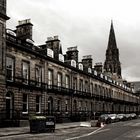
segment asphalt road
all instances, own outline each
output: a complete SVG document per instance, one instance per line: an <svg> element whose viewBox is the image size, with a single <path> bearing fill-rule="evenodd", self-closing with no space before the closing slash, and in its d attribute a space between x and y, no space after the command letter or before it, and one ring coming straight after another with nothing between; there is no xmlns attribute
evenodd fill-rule
<svg viewBox="0 0 140 140"><path fill-rule="evenodd" d="M134 120L122 122L119 122L107 125L99 130L95 132L95 131L92 133L85 135L77 137L77 139L82 140L140 140L140 119L136 120ZM69 140L76 139L76 137L74 138L69 139Z"/></svg>
<svg viewBox="0 0 140 140"><path fill-rule="evenodd" d="M101 128L89 127L80 127L68 129L64 129L56 130L56 132L54 133L49 133L31 134L27 134L4 137L1 137L0 139L4 140L78 140L76 139L81 140L140 140L140 119L138 119L136 120L127 121L123 122L119 122L107 125Z"/></svg>

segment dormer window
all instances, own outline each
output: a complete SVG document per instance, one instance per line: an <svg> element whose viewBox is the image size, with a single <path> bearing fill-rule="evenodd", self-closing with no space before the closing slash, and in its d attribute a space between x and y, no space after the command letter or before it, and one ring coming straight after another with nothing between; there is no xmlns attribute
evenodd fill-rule
<svg viewBox="0 0 140 140"><path fill-rule="evenodd" d="M54 54L53 50L52 50L48 48L47 49L47 56L48 56L52 58L54 58Z"/></svg>
<svg viewBox="0 0 140 140"><path fill-rule="evenodd" d="M76 61L75 60L71 60L71 66L76 67Z"/></svg>
<svg viewBox="0 0 140 140"><path fill-rule="evenodd" d="M64 62L64 56L61 54L59 54L59 61Z"/></svg>
<svg viewBox="0 0 140 140"><path fill-rule="evenodd" d="M81 62L79 65L79 69L82 70L83 70L83 64Z"/></svg>
<svg viewBox="0 0 140 140"><path fill-rule="evenodd" d="M92 73L92 69L90 68L88 68L88 73Z"/></svg>

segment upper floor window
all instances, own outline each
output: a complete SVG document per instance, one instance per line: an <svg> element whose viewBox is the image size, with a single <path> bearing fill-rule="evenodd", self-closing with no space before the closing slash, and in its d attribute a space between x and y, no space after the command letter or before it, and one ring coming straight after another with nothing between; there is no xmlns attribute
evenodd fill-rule
<svg viewBox="0 0 140 140"><path fill-rule="evenodd" d="M73 89L76 90L77 90L77 78L74 78L73 81Z"/></svg>
<svg viewBox="0 0 140 140"><path fill-rule="evenodd" d="M95 94L97 94L97 84L95 84Z"/></svg>
<svg viewBox="0 0 140 140"><path fill-rule="evenodd" d="M57 78L57 85L58 87L62 87L62 74L60 73L58 73Z"/></svg>
<svg viewBox="0 0 140 140"><path fill-rule="evenodd" d="M80 79L79 84L79 90L82 91L83 91L83 81L84 80Z"/></svg>
<svg viewBox="0 0 140 140"><path fill-rule="evenodd" d="M90 90L90 91L92 94L94 89L93 88L93 83L91 83Z"/></svg>
<svg viewBox="0 0 140 140"><path fill-rule="evenodd" d="M24 61L22 67L23 79L23 83L28 84L29 76L29 63L25 62Z"/></svg>
<svg viewBox="0 0 140 140"><path fill-rule="evenodd" d="M42 79L41 79L43 84L44 82L45 84L45 70L42 66L41 70L42 68Z"/></svg>
<svg viewBox="0 0 140 140"><path fill-rule="evenodd" d="M66 75L66 82L65 80L66 84L66 88L69 88L70 86L70 81L69 76Z"/></svg>
<svg viewBox="0 0 140 140"><path fill-rule="evenodd" d="M53 71L52 70L48 70L48 86L53 85Z"/></svg>
<svg viewBox="0 0 140 140"><path fill-rule="evenodd" d="M85 81L85 92L88 92L88 83L89 82Z"/></svg>
<svg viewBox="0 0 140 140"><path fill-rule="evenodd" d="M36 66L35 71L36 83L37 81L36 85L38 86L41 86L42 78L42 68L38 66Z"/></svg>
<svg viewBox="0 0 140 140"><path fill-rule="evenodd" d="M6 77L8 81L13 81L14 71L14 59L9 57L8 57L6 59Z"/></svg>

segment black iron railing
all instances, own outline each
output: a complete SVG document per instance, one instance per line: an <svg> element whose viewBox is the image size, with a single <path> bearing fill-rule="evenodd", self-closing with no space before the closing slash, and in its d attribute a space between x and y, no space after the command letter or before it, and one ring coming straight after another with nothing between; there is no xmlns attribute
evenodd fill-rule
<svg viewBox="0 0 140 140"><path fill-rule="evenodd" d="M0 127L8 127L19 126L20 121L21 117L21 111L17 110L9 109L11 110L0 110Z"/></svg>
<svg viewBox="0 0 140 140"><path fill-rule="evenodd" d="M15 86L21 88L35 89L38 90L46 90L47 88L46 84L42 82L38 82L34 80L29 79L25 79L21 77L13 77L12 79L14 80L6 80L7 87L8 86Z"/></svg>
<svg viewBox="0 0 140 140"><path fill-rule="evenodd" d="M69 88L62 87L55 85L47 85L46 83L35 81L37 80L25 79L21 77L13 77L12 80L7 80L6 82L8 87L9 86L15 86L21 88L27 88L33 90L46 91L52 93L50 92L54 93L59 94L72 96L85 98L96 99L100 101L115 102L122 103L122 105L125 101L127 104L131 103L129 104L133 104L137 105L140 104L138 100L136 101L130 100L126 100L122 98L116 98L109 96L111 95L100 94L102 93L98 94L93 93L86 91L88 92L84 91L76 90Z"/></svg>

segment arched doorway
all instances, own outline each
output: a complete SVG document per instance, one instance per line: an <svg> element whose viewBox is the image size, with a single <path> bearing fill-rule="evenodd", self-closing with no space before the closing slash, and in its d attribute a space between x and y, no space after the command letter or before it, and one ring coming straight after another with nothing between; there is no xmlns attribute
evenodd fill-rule
<svg viewBox="0 0 140 140"><path fill-rule="evenodd" d="M50 97L48 99L48 115L52 115L53 113L53 99L54 98Z"/></svg>
<svg viewBox="0 0 140 140"><path fill-rule="evenodd" d="M14 97L12 92L7 92L6 97L6 119L11 119L13 117L13 113L14 101Z"/></svg>

